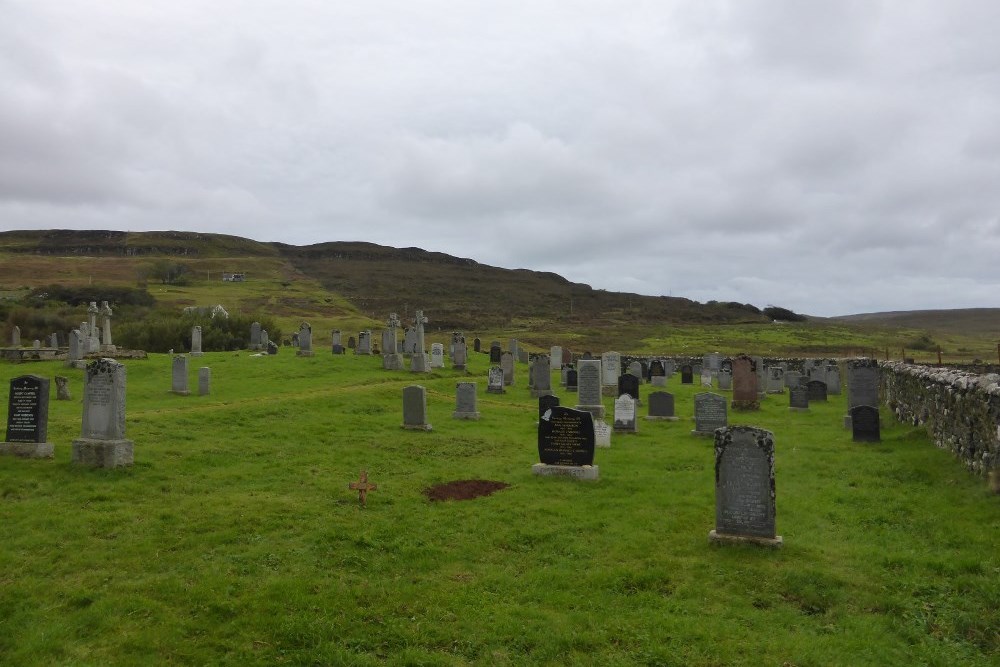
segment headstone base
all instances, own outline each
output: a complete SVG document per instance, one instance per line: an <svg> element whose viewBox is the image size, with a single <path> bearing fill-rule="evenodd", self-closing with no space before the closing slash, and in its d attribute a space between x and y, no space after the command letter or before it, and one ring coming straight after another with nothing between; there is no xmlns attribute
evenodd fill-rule
<svg viewBox="0 0 1000 667"><path fill-rule="evenodd" d="M429 424L402 424L401 427L406 430L431 431L433 427Z"/></svg>
<svg viewBox="0 0 1000 667"><path fill-rule="evenodd" d="M461 412L457 411L452 414L454 419L467 420L480 420L480 412Z"/></svg>
<svg viewBox="0 0 1000 667"><path fill-rule="evenodd" d="M202 352L191 352L190 351L189 356L194 357L200 357L204 355L204 353Z"/></svg>
<svg viewBox="0 0 1000 667"><path fill-rule="evenodd" d="M605 410L604 406L594 406L576 405L573 409L585 411L591 413L595 419L603 419L605 415Z"/></svg>
<svg viewBox="0 0 1000 667"><path fill-rule="evenodd" d="M566 386L565 388L568 393L578 393L578 386Z"/></svg>
<svg viewBox="0 0 1000 667"><path fill-rule="evenodd" d="M310 357L314 356L314 352L311 350L301 350L301 349L296 351L296 356L306 357Z"/></svg>
<svg viewBox="0 0 1000 667"><path fill-rule="evenodd" d="M645 416L645 420L650 421L677 421L680 419L676 416Z"/></svg>
<svg viewBox="0 0 1000 667"><path fill-rule="evenodd" d="M24 458L54 458L54 443L16 442L0 442L0 455L11 455Z"/></svg>
<svg viewBox="0 0 1000 667"><path fill-rule="evenodd" d="M599 467L595 465L589 466L578 466L554 465L537 463L532 466L532 474L542 476L565 476L583 480L599 480Z"/></svg>
<svg viewBox="0 0 1000 667"><path fill-rule="evenodd" d="M730 407L734 410L745 411L755 411L760 410L760 401L737 400L733 400Z"/></svg>
<svg viewBox="0 0 1000 667"><path fill-rule="evenodd" d="M191 392L188 390L171 390L170 393L181 396L186 396L190 395Z"/></svg>
<svg viewBox="0 0 1000 667"><path fill-rule="evenodd" d="M533 398L539 398L545 396L555 396L554 392L550 390L541 390L531 389L530 393Z"/></svg>
<svg viewBox="0 0 1000 667"><path fill-rule="evenodd" d="M789 407L789 411L796 412L809 412L809 408L807 407L803 408L799 407Z"/></svg>
<svg viewBox="0 0 1000 667"><path fill-rule="evenodd" d="M130 466L134 464L134 442L130 440L103 440L87 438L80 438L72 442L72 463L107 468Z"/></svg>
<svg viewBox="0 0 1000 667"><path fill-rule="evenodd" d="M506 393L504 389L502 388L487 388L487 393L494 394L502 394Z"/></svg>
<svg viewBox="0 0 1000 667"><path fill-rule="evenodd" d="M783 538L779 535L774 538L769 538L753 536L721 534L714 529L710 531L708 538L710 543L717 544L754 544L774 548L780 548L783 544Z"/></svg>

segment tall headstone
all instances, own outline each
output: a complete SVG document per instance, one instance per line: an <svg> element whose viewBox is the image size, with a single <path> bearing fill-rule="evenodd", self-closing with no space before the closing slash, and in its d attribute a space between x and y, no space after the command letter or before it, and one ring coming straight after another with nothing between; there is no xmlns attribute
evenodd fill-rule
<svg viewBox="0 0 1000 667"><path fill-rule="evenodd" d="M202 345L202 330L201 326L193 326L191 333L191 356L198 357L203 356Z"/></svg>
<svg viewBox="0 0 1000 667"><path fill-rule="evenodd" d="M185 396L190 394L188 387L188 357L184 355L175 355L172 360L172 384L171 393Z"/></svg>
<svg viewBox="0 0 1000 667"><path fill-rule="evenodd" d="M593 465L595 443L594 418L589 412L577 410L557 405L540 418L538 429L538 450L540 462L532 466L532 472L537 475L563 475L579 479L594 480L599 478L598 466Z"/></svg>
<svg viewBox="0 0 1000 667"><path fill-rule="evenodd" d="M82 363L83 353L83 340L80 332L77 328L70 332L67 359L65 366L70 367L79 367Z"/></svg>
<svg viewBox="0 0 1000 667"><path fill-rule="evenodd" d="M47 441L47 430L50 384L48 378L35 375L24 375L10 379L6 434L6 441L0 444L0 454L13 455L28 458L52 458L54 454L54 445Z"/></svg>
<svg viewBox="0 0 1000 667"><path fill-rule="evenodd" d="M342 334L341 330L331 330L332 341L331 348L332 354L337 355L346 353L342 341Z"/></svg>
<svg viewBox="0 0 1000 667"><path fill-rule="evenodd" d="M501 394L505 393L504 386L504 372L502 368L498 366L491 366L488 371L488 378L487 393Z"/></svg>
<svg viewBox="0 0 1000 667"><path fill-rule="evenodd" d="M411 355L416 352L418 348L417 335L416 329L412 327L404 327L404 354Z"/></svg>
<svg viewBox="0 0 1000 667"><path fill-rule="evenodd" d="M578 368L578 404L575 409L590 412L597 420L604 417L605 409L602 403L602 361L597 359L582 359L577 362Z"/></svg>
<svg viewBox="0 0 1000 667"><path fill-rule="evenodd" d="M733 386L733 379L731 370L725 369L720 369L717 376L718 387L720 390L731 391Z"/></svg>
<svg viewBox="0 0 1000 667"><path fill-rule="evenodd" d="M880 442L880 421L878 408L871 406L860 405L851 408L850 413L852 429L852 437L854 442Z"/></svg>
<svg viewBox="0 0 1000 667"><path fill-rule="evenodd" d="M776 510L775 495L774 439L772 432L748 426L736 426L719 429L715 434L715 470L716 526L709 534L710 541L718 543L737 542L750 542L773 547L780 547L783 539L776 534L775 523Z"/></svg>
<svg viewBox="0 0 1000 667"><path fill-rule="evenodd" d="M101 351L110 352L116 352L116 347L112 344L111 323L113 312L107 301L102 301L100 310L100 314L102 319L101 342Z"/></svg>
<svg viewBox="0 0 1000 667"><path fill-rule="evenodd" d="M404 357L398 352L397 335L397 331L401 325L398 314L394 312L390 314L386 324L386 329L383 333L383 368L387 370L404 370Z"/></svg>
<svg viewBox="0 0 1000 667"><path fill-rule="evenodd" d="M689 364L682 365L680 370L681 374L681 384L693 384L693 366Z"/></svg>
<svg viewBox="0 0 1000 667"><path fill-rule="evenodd" d="M311 325L306 322L302 322L298 333L299 347L296 353L296 356L300 356L309 357L314 356L314 352L312 348Z"/></svg>
<svg viewBox="0 0 1000 667"><path fill-rule="evenodd" d="M809 393L807 387L803 385L797 385L789 389L789 409L792 411L807 411L809 408Z"/></svg>
<svg viewBox="0 0 1000 667"><path fill-rule="evenodd" d="M562 365L562 347L553 345L550 349L550 353L549 357L551 366L550 371L559 371Z"/></svg>
<svg viewBox="0 0 1000 667"><path fill-rule="evenodd" d="M569 368L566 373L566 391L570 393L578 393L578 388L579 378L578 371L574 368Z"/></svg>
<svg viewBox="0 0 1000 667"><path fill-rule="evenodd" d="M704 392L694 395L694 408L695 428L692 432L693 435L711 436L715 433L716 429L728 426L728 419L726 401L723 396L708 392Z"/></svg>
<svg viewBox="0 0 1000 667"><path fill-rule="evenodd" d="M827 387L828 395L841 395L841 378L840 369L837 364L829 364L826 369L825 380Z"/></svg>
<svg viewBox="0 0 1000 667"><path fill-rule="evenodd" d="M499 364L501 361L502 349L499 343L493 343L490 348L490 364Z"/></svg>
<svg viewBox="0 0 1000 667"><path fill-rule="evenodd" d="M420 430L429 431L433 429L427 421L426 389L419 385L413 385L403 388L403 421L402 428L410 430Z"/></svg>
<svg viewBox="0 0 1000 667"><path fill-rule="evenodd" d="M873 359L855 359L847 362L847 403L849 409L859 405L879 406L879 372L877 362Z"/></svg>
<svg viewBox="0 0 1000 667"><path fill-rule="evenodd" d="M261 348L260 336L261 330L261 324L258 322L253 322L250 331L250 339L249 348L252 352Z"/></svg>
<svg viewBox="0 0 1000 667"><path fill-rule="evenodd" d="M15 325L12 330L11 337L11 343L12 347L19 348L21 345L21 331L19 326Z"/></svg>
<svg viewBox="0 0 1000 667"><path fill-rule="evenodd" d="M109 468L132 465L134 460L134 442L125 438L126 384L126 367L112 359L104 358L93 361L87 365L84 376L82 432L80 437L72 442L72 463Z"/></svg>
<svg viewBox="0 0 1000 667"><path fill-rule="evenodd" d="M455 344L453 356L453 368L457 370L465 370L467 363L467 345L464 339Z"/></svg>
<svg viewBox="0 0 1000 667"><path fill-rule="evenodd" d="M261 351L267 351L269 347L270 343L269 335L267 330L262 329L260 334L261 346Z"/></svg>
<svg viewBox="0 0 1000 667"><path fill-rule="evenodd" d="M601 355L603 377L602 381L604 394L612 396L618 396L617 387L618 383L618 379L621 373L621 366L620 353L616 352L606 352Z"/></svg>
<svg viewBox="0 0 1000 667"><path fill-rule="evenodd" d="M539 355L532 361L531 371L534 384L530 394L535 398L552 394L551 385L551 364L547 355Z"/></svg>
<svg viewBox="0 0 1000 667"><path fill-rule="evenodd" d="M430 372L430 361L426 353L424 327L428 320L424 315L422 310L415 311L414 326L415 349L412 353L411 360L411 372L422 372Z"/></svg>
<svg viewBox="0 0 1000 667"><path fill-rule="evenodd" d="M456 384L456 407L452 418L466 420L477 420L481 417L477 407L477 384L474 382L460 382Z"/></svg>
<svg viewBox="0 0 1000 667"><path fill-rule="evenodd" d="M778 394L784 393L785 388L784 379L784 369L778 366L773 366L766 369L767 379L768 384L767 389L768 393Z"/></svg>
<svg viewBox="0 0 1000 667"><path fill-rule="evenodd" d="M738 410L756 410L760 408L758 388L758 377L754 360L746 355L740 355L733 360L733 391L732 408Z"/></svg>
<svg viewBox="0 0 1000 667"><path fill-rule="evenodd" d="M508 344L508 350L512 355L514 360L517 361L520 357L520 353L517 339L513 338L510 338Z"/></svg>
<svg viewBox="0 0 1000 667"><path fill-rule="evenodd" d="M634 398L628 394L622 394L614 401L614 417L613 428L616 433L637 433L637 415L636 402Z"/></svg>
<svg viewBox="0 0 1000 667"><path fill-rule="evenodd" d="M88 314L88 337L86 343L86 347L88 354L100 353L100 336L97 324L97 317L99 310L96 302L90 302L87 312Z"/></svg>
<svg viewBox="0 0 1000 667"><path fill-rule="evenodd" d="M372 332L369 330L359 332L358 337L358 344L355 350L356 355L372 355Z"/></svg>
<svg viewBox="0 0 1000 667"><path fill-rule="evenodd" d="M513 355L510 351L506 351L501 354L500 366L503 372L505 386L514 386L514 359Z"/></svg>
<svg viewBox="0 0 1000 667"><path fill-rule="evenodd" d="M444 368L444 346L440 343L433 343L431 349L430 368Z"/></svg>
<svg viewBox="0 0 1000 667"><path fill-rule="evenodd" d="M49 340L49 347L54 348L58 348L59 346L58 333L51 333Z"/></svg>
<svg viewBox="0 0 1000 667"><path fill-rule="evenodd" d="M210 367L199 367L197 376L198 382L198 394L201 396L209 395L211 390L211 372Z"/></svg>
<svg viewBox="0 0 1000 667"><path fill-rule="evenodd" d="M675 404L674 397L671 393L663 391L656 391L650 393L648 397L648 411L647 420L656 421L656 420L675 421L678 419L675 414Z"/></svg>
<svg viewBox="0 0 1000 667"><path fill-rule="evenodd" d="M763 357L759 356L753 356L752 359L754 363L754 369L757 376L757 385L758 399L762 399L766 397L767 385L767 378L765 372L765 366Z"/></svg>

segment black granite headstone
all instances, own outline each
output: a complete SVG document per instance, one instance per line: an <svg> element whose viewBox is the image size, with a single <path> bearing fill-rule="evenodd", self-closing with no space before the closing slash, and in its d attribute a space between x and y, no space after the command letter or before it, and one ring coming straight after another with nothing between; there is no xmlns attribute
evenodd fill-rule
<svg viewBox="0 0 1000 667"><path fill-rule="evenodd" d="M664 366L662 360L653 360L649 365L648 376L651 380L652 377L664 377L666 374Z"/></svg>
<svg viewBox="0 0 1000 667"><path fill-rule="evenodd" d="M686 364L681 367L681 384L693 384L693 370L692 365Z"/></svg>
<svg viewBox="0 0 1000 667"><path fill-rule="evenodd" d="M648 414L652 417L674 417L674 397L670 392L656 391L649 394L648 401Z"/></svg>
<svg viewBox="0 0 1000 667"><path fill-rule="evenodd" d="M357 344L354 336L350 336L348 340L347 347L347 348L352 349L356 349Z"/></svg>
<svg viewBox="0 0 1000 667"><path fill-rule="evenodd" d="M878 409L872 406L856 406L850 410L853 442L880 442L880 419Z"/></svg>
<svg viewBox="0 0 1000 667"><path fill-rule="evenodd" d="M502 350L500 344L496 344L491 346L490 351L490 364L501 364Z"/></svg>
<svg viewBox="0 0 1000 667"><path fill-rule="evenodd" d="M595 441L593 416L589 412L576 410L567 407L557 406L551 409L548 419L540 419L538 429L538 442L539 459L542 464L574 466L593 465Z"/></svg>
<svg viewBox="0 0 1000 667"><path fill-rule="evenodd" d="M732 374L733 370L733 363L732 359L723 359L720 364L720 371L725 371Z"/></svg>
<svg viewBox="0 0 1000 667"><path fill-rule="evenodd" d="M627 394L633 398L638 404L639 400L639 379L631 374L627 373L618 377L618 395Z"/></svg>
<svg viewBox="0 0 1000 667"><path fill-rule="evenodd" d="M25 375L10 379L10 387L6 436L6 442L46 443L50 382L48 378L34 375Z"/></svg>
<svg viewBox="0 0 1000 667"><path fill-rule="evenodd" d="M789 388L789 407L799 409L809 409L809 395L808 388L804 386L799 385Z"/></svg>
<svg viewBox="0 0 1000 667"><path fill-rule="evenodd" d="M578 371L574 369L569 369L567 372L567 377L566 388L568 392L578 392Z"/></svg>
<svg viewBox="0 0 1000 667"><path fill-rule="evenodd" d="M827 387L826 383L819 380L809 380L806 385L808 393L809 402L824 402L828 400L827 393Z"/></svg>
<svg viewBox="0 0 1000 667"><path fill-rule="evenodd" d="M538 402L538 410L539 418L540 420L547 410L560 405L560 400L556 395L540 396Z"/></svg>
<svg viewBox="0 0 1000 667"><path fill-rule="evenodd" d="M474 346L474 352L481 352L481 347L482 343L480 338L476 337L473 342Z"/></svg>

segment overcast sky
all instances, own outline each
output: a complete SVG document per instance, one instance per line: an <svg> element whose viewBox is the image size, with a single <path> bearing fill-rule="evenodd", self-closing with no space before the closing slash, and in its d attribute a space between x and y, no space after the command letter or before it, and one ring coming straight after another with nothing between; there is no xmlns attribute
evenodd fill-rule
<svg viewBox="0 0 1000 667"><path fill-rule="evenodd" d="M444 252L497 266L552 271L596 288L782 306L817 316L916 308L1000 307L1000 3L995 0L727 1L556 1L444 2L435 0L131 1L0 0L0 229L192 230L298 244L350 239Z"/></svg>

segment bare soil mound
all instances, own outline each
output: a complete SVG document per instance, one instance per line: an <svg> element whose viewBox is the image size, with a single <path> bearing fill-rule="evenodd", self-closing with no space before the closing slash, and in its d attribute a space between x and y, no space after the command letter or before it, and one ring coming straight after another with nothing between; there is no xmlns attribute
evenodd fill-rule
<svg viewBox="0 0 1000 667"><path fill-rule="evenodd" d="M482 496L486 496L508 487L507 483L498 481L482 480L459 480L436 485L424 490L424 494L432 501L455 500L467 500Z"/></svg>

